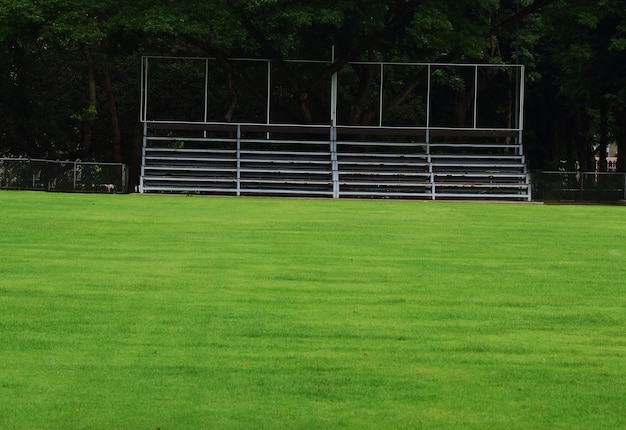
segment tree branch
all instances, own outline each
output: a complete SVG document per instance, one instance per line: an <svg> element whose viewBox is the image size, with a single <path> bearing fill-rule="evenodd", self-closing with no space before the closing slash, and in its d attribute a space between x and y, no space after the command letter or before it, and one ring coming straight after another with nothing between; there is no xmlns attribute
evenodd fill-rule
<svg viewBox="0 0 626 430"><path fill-rule="evenodd" d="M300 91L301 87L299 80L287 66L282 57L265 36L244 13L242 14L240 20L241 23L246 30L259 44L267 56L277 64L284 73L294 93Z"/></svg>
<svg viewBox="0 0 626 430"><path fill-rule="evenodd" d="M387 14L386 21L383 27L377 30L370 32L368 36L364 38L344 55L328 67L311 85L311 89L315 88L321 84L351 61L356 61L362 54L368 50L390 32L399 28L408 19L410 19L417 9L424 1L422 0L414 0L401 3L395 8L390 9Z"/></svg>
<svg viewBox="0 0 626 430"><path fill-rule="evenodd" d="M501 22L492 27L487 34L488 37L497 35L503 31L513 27L518 23L530 15L538 11L542 8L556 1L557 0L535 0L532 4L528 6Z"/></svg>

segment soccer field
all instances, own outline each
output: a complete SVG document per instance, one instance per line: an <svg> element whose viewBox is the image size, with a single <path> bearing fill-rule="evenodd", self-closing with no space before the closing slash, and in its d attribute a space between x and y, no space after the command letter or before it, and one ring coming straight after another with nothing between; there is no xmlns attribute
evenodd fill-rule
<svg viewBox="0 0 626 430"><path fill-rule="evenodd" d="M483 429L626 428L626 207L609 206L567 206L425 202L382 200L326 200L0 192L0 429L327 429L338 428Z"/></svg>

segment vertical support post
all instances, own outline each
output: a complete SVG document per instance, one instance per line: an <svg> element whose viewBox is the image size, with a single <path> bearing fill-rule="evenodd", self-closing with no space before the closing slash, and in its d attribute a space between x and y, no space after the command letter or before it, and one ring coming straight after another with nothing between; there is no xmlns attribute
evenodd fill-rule
<svg viewBox="0 0 626 430"><path fill-rule="evenodd" d="M521 131L519 114L520 104L520 68L513 65L513 73L514 95L514 102L512 108L516 110L512 114L513 120L514 122L513 127L518 130L518 136L515 143L516 143L515 154L518 155L522 155L522 135ZM518 53L519 44L516 47L516 62L519 58L519 51Z"/></svg>
<svg viewBox="0 0 626 430"><path fill-rule="evenodd" d="M432 65L428 63L427 68L427 84L426 107L426 128L425 132L426 144L427 159L429 175L429 179L431 184L431 199L434 200L436 199L436 191L435 178L433 170L431 153L430 146L430 123L431 103Z"/></svg>
<svg viewBox="0 0 626 430"><path fill-rule="evenodd" d="M119 192L124 193L124 194L128 192L128 172L127 165L122 163L121 168L121 191Z"/></svg>
<svg viewBox="0 0 626 430"><path fill-rule="evenodd" d="M380 63L380 74L379 95L379 127L382 127L383 111L383 96L384 74L384 63Z"/></svg>
<svg viewBox="0 0 626 430"><path fill-rule="evenodd" d="M73 163L73 191L76 191L77 173L77 164L75 160Z"/></svg>
<svg viewBox="0 0 626 430"><path fill-rule="evenodd" d="M270 124L271 94L271 60L267 60L267 72L266 93L267 97L266 104L266 124L268 125Z"/></svg>
<svg viewBox="0 0 626 430"><path fill-rule="evenodd" d="M207 57L205 60L205 71L204 94L204 107L203 122L206 124L208 120L208 111L209 105L208 94L209 72L209 60ZM207 132L206 127L203 131L203 137L206 138L207 136Z"/></svg>
<svg viewBox="0 0 626 430"><path fill-rule="evenodd" d="M477 127L477 114L478 114L477 110L478 88L478 67L477 63L474 67L474 89L473 122L473 128L476 129Z"/></svg>
<svg viewBox="0 0 626 430"><path fill-rule="evenodd" d="M140 114L140 121L146 121L147 114L148 92L148 57L142 57L141 66L141 75Z"/></svg>
<svg viewBox="0 0 626 430"><path fill-rule="evenodd" d="M513 78L514 92L515 90L514 97L514 103L512 109L516 109L512 113L513 121L514 121L513 128L520 129L519 122L520 120L519 116L520 102L520 66L511 66L514 67L513 72Z"/></svg>
<svg viewBox="0 0 626 430"><path fill-rule="evenodd" d="M139 120L143 122L144 116L144 80L145 82L144 73L144 69L145 57L141 57L140 68L140 101Z"/></svg>
<svg viewBox="0 0 626 430"><path fill-rule="evenodd" d="M435 177L433 168L432 161L430 146L430 130L427 128L425 132L426 148L427 161L428 165L429 178L431 190L431 199L436 201L436 188Z"/></svg>
<svg viewBox="0 0 626 430"><path fill-rule="evenodd" d="M520 136L524 127L524 96L525 88L524 65L520 63L519 68L519 97L518 95L519 100L517 116L517 122L516 127L520 132ZM520 140L519 145L520 143L520 147L522 143Z"/></svg>
<svg viewBox="0 0 626 430"><path fill-rule="evenodd" d="M331 165L332 184L333 194L333 198L337 199L340 197L339 180L338 162L337 149L337 128L331 125L330 130L330 143Z"/></svg>
<svg viewBox="0 0 626 430"><path fill-rule="evenodd" d="M431 74L432 76L431 64L428 64L427 68L428 70L427 87L426 108L426 123L427 131L426 129L427 135L430 125L430 109L431 101L430 103L431 95Z"/></svg>
<svg viewBox="0 0 626 430"><path fill-rule="evenodd" d="M516 122L515 126L518 131L517 151L517 155L523 155L523 138L524 116L524 105L525 83L525 70L524 65L518 65L516 68L516 73L518 76L518 81L516 85L516 89L517 107L518 111L516 117ZM527 196L528 201L532 201L532 186L529 173L526 171L528 187Z"/></svg>
<svg viewBox="0 0 626 430"><path fill-rule="evenodd" d="M144 186L145 186L144 182L145 168L146 157L147 135L147 123L145 120L143 123L142 152L142 156L141 169L139 189L140 194L145 192Z"/></svg>
<svg viewBox="0 0 626 430"><path fill-rule="evenodd" d="M241 124L237 124L236 139L236 195L239 196L241 195Z"/></svg>
<svg viewBox="0 0 626 430"><path fill-rule="evenodd" d="M338 86L338 76L336 71L331 77L330 108L330 121L331 127L336 127L337 123L337 108ZM331 63L334 63L335 59L335 46L333 45L331 49Z"/></svg>
<svg viewBox="0 0 626 430"><path fill-rule="evenodd" d="M266 109L266 124L269 125L271 120L270 110L271 108L271 60L267 60L267 85L266 92L267 90L266 98L267 96ZM266 139L269 140L270 138L270 134L269 130L266 134Z"/></svg>
<svg viewBox="0 0 626 430"><path fill-rule="evenodd" d="M337 109L338 87L338 75L336 71L331 77L330 109L330 148L331 166L332 190L333 198L338 199L340 194L339 185L338 160L337 153ZM335 46L333 45L331 49L331 62L334 63L335 59Z"/></svg>

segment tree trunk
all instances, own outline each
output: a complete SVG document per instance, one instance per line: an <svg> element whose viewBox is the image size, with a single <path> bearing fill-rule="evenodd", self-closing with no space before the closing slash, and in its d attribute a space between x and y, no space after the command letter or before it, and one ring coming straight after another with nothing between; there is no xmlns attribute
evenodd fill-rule
<svg viewBox="0 0 626 430"><path fill-rule="evenodd" d="M600 103L600 113L599 136L599 155L598 172L607 172L607 158L608 136L608 103L605 98L601 98Z"/></svg>
<svg viewBox="0 0 626 430"><path fill-rule="evenodd" d="M474 91L461 91L456 95L454 102L454 107L453 111L454 117L454 124L458 127L469 127L472 125L468 124L468 113L471 107L474 97Z"/></svg>
<svg viewBox="0 0 626 430"><path fill-rule="evenodd" d="M617 109L615 113L617 126L617 147L617 164L616 169L620 172L626 172L626 107L622 107Z"/></svg>
<svg viewBox="0 0 626 430"><path fill-rule="evenodd" d="M299 97L300 109L305 124L311 124L313 121L312 113L310 107L309 93L305 90L301 90Z"/></svg>
<svg viewBox="0 0 626 430"><path fill-rule="evenodd" d="M358 77L358 88L353 98L350 108L350 113L349 124L356 125L362 124L361 120L363 113L363 109L367 94L370 91L373 80L373 66L365 65L356 65L355 63L352 67Z"/></svg>
<svg viewBox="0 0 626 430"><path fill-rule="evenodd" d="M141 173L143 138L143 124L138 122L135 128L134 136L132 143L129 166L129 181L128 188L132 193L138 186Z"/></svg>
<svg viewBox="0 0 626 430"><path fill-rule="evenodd" d="M82 151L84 159L89 159L91 153L93 129L93 120L96 113L97 95L95 73L95 63L88 46L83 44L83 53L87 62L88 70L89 99L90 103L89 108L85 114L82 125L83 133L83 146Z"/></svg>
<svg viewBox="0 0 626 430"><path fill-rule="evenodd" d="M122 152L121 135L119 122L119 118L117 112L116 102L114 96L111 83L110 75L107 68L105 66L102 73L104 88L107 96L109 112L112 130L112 137L114 157L115 162L121 163L123 159Z"/></svg>
<svg viewBox="0 0 626 430"><path fill-rule="evenodd" d="M230 95L231 100L228 108L226 114L225 112L224 118L226 122L232 122L234 113L235 113L238 103L238 96L236 91L233 85L233 74L231 70L226 70L227 81L227 85L228 91Z"/></svg>
<svg viewBox="0 0 626 430"><path fill-rule="evenodd" d="M595 171L595 160L593 148L590 146L588 141L585 136L579 133L575 133L574 141L577 151L579 161L580 165L580 171L589 172Z"/></svg>
<svg viewBox="0 0 626 430"><path fill-rule="evenodd" d="M574 125L578 123L576 117L573 113L562 111L562 116L557 108L556 113L559 117L558 121L555 125L555 132L560 135L565 149L566 165L566 170L569 172L578 171L582 169L583 162L578 149L576 141L577 130Z"/></svg>

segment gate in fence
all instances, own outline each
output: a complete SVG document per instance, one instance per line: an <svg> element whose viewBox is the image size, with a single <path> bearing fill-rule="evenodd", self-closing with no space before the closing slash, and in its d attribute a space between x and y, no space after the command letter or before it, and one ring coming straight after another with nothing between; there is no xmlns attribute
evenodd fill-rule
<svg viewBox="0 0 626 430"><path fill-rule="evenodd" d="M128 171L126 165L118 163L106 163L16 158L0 158L0 189L38 190L75 192L110 193L127 193Z"/></svg>
<svg viewBox="0 0 626 430"><path fill-rule="evenodd" d="M523 66L464 64L380 63L358 62L330 75L326 89L320 92L316 104L321 115L305 124L297 118L302 102L286 90L284 73L269 60L231 60L232 69L226 74L214 59L146 57L142 61L142 97L141 114L144 130L140 191L242 195L286 195L299 196L437 199L489 199L531 200L531 187L522 148ZM310 69L319 76L326 62L296 62L287 64L295 70ZM353 125L356 99L360 101L361 118L360 125ZM363 92L362 79L366 73L371 84L369 92ZM164 86L181 88L174 99ZM411 97L398 97L410 85ZM226 110L229 121L223 119Z"/></svg>

